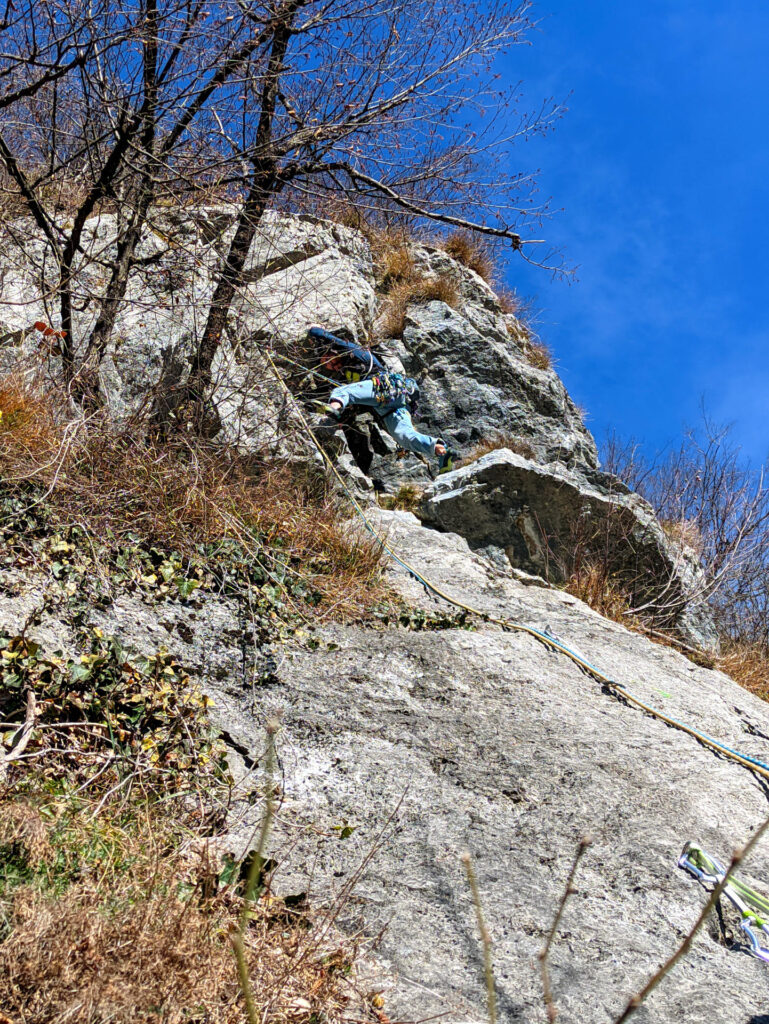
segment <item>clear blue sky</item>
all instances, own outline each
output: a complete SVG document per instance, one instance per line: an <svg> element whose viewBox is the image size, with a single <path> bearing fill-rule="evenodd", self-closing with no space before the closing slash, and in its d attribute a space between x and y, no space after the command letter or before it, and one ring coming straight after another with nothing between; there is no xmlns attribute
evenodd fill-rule
<svg viewBox="0 0 769 1024"><path fill-rule="evenodd" d="M560 372L575 400L588 410L587 424L599 438L610 428L644 440L651 451L679 438L684 424L697 422L702 398L715 419L734 422L736 438L754 462L763 461L769 452L769 7L767 0L648 0L644 4L605 0L540 0L535 13L542 19L532 47L515 48L503 68L510 83L520 79L530 106L547 94L565 100L569 110L551 136L517 147L514 167L539 167L541 187L559 211L546 228L545 237L564 248L570 263L578 265L577 281L569 286L513 259L508 279L520 293L535 297L540 314L539 333L554 351Z"/></svg>

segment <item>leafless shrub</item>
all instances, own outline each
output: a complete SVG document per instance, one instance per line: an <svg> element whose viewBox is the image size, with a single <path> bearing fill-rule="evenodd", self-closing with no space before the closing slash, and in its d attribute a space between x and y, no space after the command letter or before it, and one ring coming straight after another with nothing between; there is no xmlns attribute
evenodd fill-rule
<svg viewBox="0 0 769 1024"><path fill-rule="evenodd" d="M709 600L724 638L765 645L769 638L769 490L764 483L763 470L755 470L742 458L739 447L732 441L729 428L720 427L704 416L701 429L688 431L681 445L669 452L648 459L638 442L621 443L615 436L609 438L603 450L604 466L649 501L663 524L680 524L667 529L679 534L678 539L698 553L704 573L703 596Z"/></svg>

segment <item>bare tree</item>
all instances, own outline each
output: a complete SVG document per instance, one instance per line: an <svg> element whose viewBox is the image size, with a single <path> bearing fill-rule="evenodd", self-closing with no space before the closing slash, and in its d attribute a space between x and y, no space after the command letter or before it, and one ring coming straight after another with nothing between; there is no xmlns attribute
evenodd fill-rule
<svg viewBox="0 0 769 1024"><path fill-rule="evenodd" d="M716 613L723 633L765 643L769 641L769 495L762 469L755 470L742 456L729 427L719 426L704 414L701 429L688 431L678 447L649 459L638 442L621 442L615 435L609 438L603 450L604 467L647 499L672 537L694 549L699 557L705 574L705 594Z"/></svg>
<svg viewBox="0 0 769 1024"><path fill-rule="evenodd" d="M519 252L530 243L519 234L523 225L542 216L544 209L527 205L534 182L528 174L482 176L491 158L499 158L514 140L549 127L561 111L556 103L547 104L534 116L520 118L513 129L504 113L510 98L493 92L491 66L498 55L525 39L530 3L445 5L409 0L350 0L334 3L311 0L284 0L272 7L270 52L243 97L247 144L238 155L250 165L239 217L195 355L188 390L189 396L201 401L211 385L211 367L223 335L231 302L241 282L247 255L265 210L283 192L297 197L347 194L372 207L397 209L413 217L506 239ZM477 129L481 115L506 127L495 136ZM459 124L474 107L476 124Z"/></svg>
<svg viewBox="0 0 769 1024"><path fill-rule="evenodd" d="M237 78L271 36L262 23L236 5L207 7L199 0L138 0L132 5L61 5L49 28L48 38L40 43L35 11L29 8L5 30L7 45L0 67L13 96L0 127L0 150L7 186L44 236L56 271L55 282L43 284L58 304L64 377L70 386L75 379L77 349L81 358L100 357L124 295L150 207L159 194L178 196L181 187L191 186L186 169L194 124ZM80 302L94 302L100 307L89 339L74 338L74 312L77 286L83 286L85 268L95 265L106 271L109 281L103 290L88 289ZM118 222L117 234L100 252L83 248L87 220L104 208L115 209ZM32 42L38 47L41 73L31 82L26 54ZM195 186L205 179L205 173L196 175ZM67 31L59 30L59 19L67 25Z"/></svg>
<svg viewBox="0 0 769 1024"><path fill-rule="evenodd" d="M396 210L410 218L474 230L506 242L528 259L532 240L521 236L547 212L534 198L535 179L527 172L504 174L513 142L550 128L562 110L550 100L532 115L517 115L514 97L495 88L494 60L525 39L530 25L530 2L439 4L422 0L241 0L210 6L199 0L137 0L121 6L52 0L45 37L36 25L36 8L11 8L0 65L8 98L0 125L0 164L6 189L35 222L47 243L46 289L58 311L64 378L83 392L94 386L89 374L105 350L132 274L144 264L138 252L150 209L161 196L177 203L211 187L238 204L236 222L196 347L186 394L201 402L210 389L212 366L256 231L271 204L321 206L343 193L371 210ZM115 210L118 234L99 251L84 244L87 220L103 209ZM75 309L90 303L95 313L87 338L75 338ZM94 288L83 271L96 266L107 283Z"/></svg>

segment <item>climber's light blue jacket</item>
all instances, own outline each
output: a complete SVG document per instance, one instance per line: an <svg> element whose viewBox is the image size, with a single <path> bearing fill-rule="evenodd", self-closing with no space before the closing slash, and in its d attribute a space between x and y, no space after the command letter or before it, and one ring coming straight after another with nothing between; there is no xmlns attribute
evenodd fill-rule
<svg viewBox="0 0 769 1024"><path fill-rule="evenodd" d="M432 455L439 440L419 432L414 427L411 415L406 405L406 399L403 395L390 404L383 405L378 402L374 392L374 381L364 380L356 383L339 386L332 391L329 400L341 402L343 411L350 404L374 408L379 415L387 431L403 449L425 455Z"/></svg>

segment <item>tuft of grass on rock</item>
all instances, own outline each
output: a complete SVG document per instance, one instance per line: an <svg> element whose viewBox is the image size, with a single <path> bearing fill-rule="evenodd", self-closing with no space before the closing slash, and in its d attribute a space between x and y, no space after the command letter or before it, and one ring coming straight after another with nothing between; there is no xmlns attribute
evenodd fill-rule
<svg viewBox="0 0 769 1024"><path fill-rule="evenodd" d="M495 272L495 263L492 252L487 242L467 231L454 231L447 236L441 246L446 253L468 268L472 270L488 283L492 283Z"/></svg>
<svg viewBox="0 0 769 1024"><path fill-rule="evenodd" d="M552 353L548 347L543 343L529 338L526 343L524 349L524 355L529 364L538 369L543 370L548 370L553 368L553 358Z"/></svg>
<svg viewBox="0 0 769 1024"><path fill-rule="evenodd" d="M498 434L481 440L466 454L462 455L462 464L466 465L479 459L490 452L501 449L507 449L530 460L535 460L537 456L536 448L525 438L515 435Z"/></svg>
<svg viewBox="0 0 769 1024"><path fill-rule="evenodd" d="M381 333L386 337L402 337L405 326L405 318L409 304L419 304L437 300L445 303L453 308L458 308L460 301L459 291L456 282L447 277L424 277L418 276L399 281L390 288L386 298L384 311L381 322Z"/></svg>
<svg viewBox="0 0 769 1024"><path fill-rule="evenodd" d="M379 498L379 506L388 510L400 510L404 511L415 512L419 509L424 492L423 488L418 487L410 483L405 483L401 485L396 493L392 495L381 495Z"/></svg>

